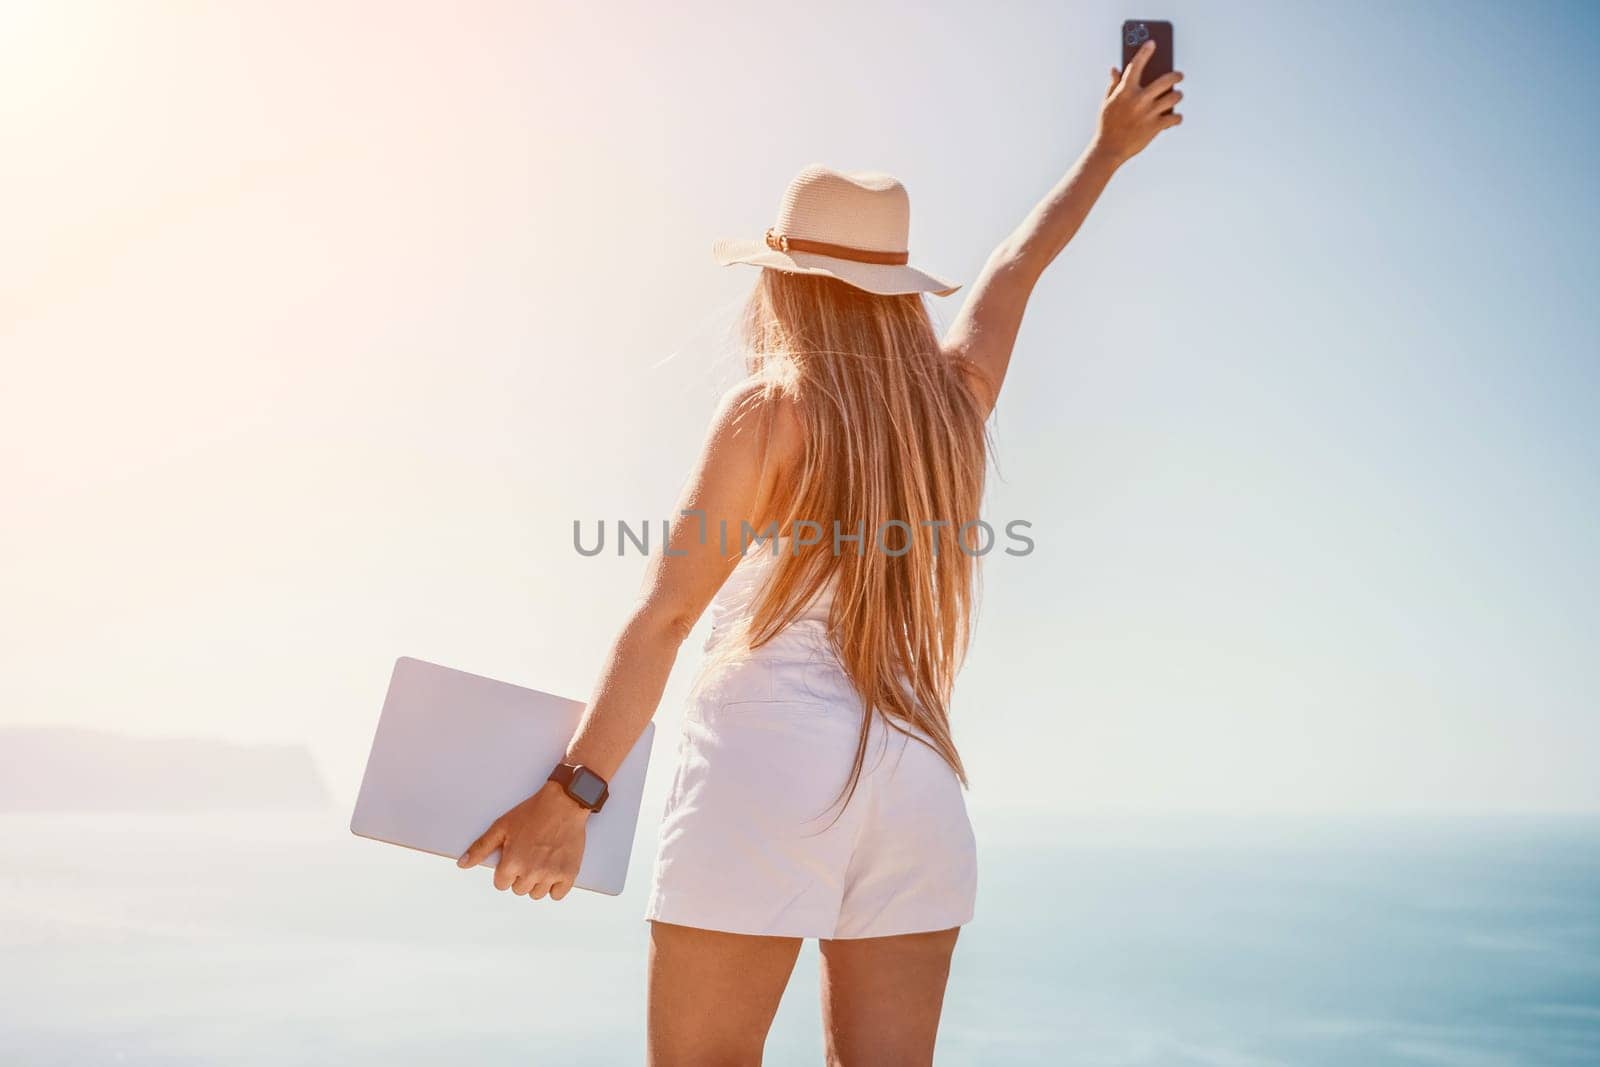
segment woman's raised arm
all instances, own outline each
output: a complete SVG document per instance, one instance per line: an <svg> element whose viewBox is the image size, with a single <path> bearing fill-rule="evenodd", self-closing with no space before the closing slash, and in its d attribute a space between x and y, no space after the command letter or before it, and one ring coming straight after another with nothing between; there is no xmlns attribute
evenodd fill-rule
<svg viewBox="0 0 1600 1067"><path fill-rule="evenodd" d="M1167 74L1140 88L1143 70L1154 50L1153 40L1140 49L1124 72L1113 69L1094 138L1072 168L993 251L943 342L945 353L974 371L987 409L992 409L1004 380L1026 304L1040 276L1074 236L1116 169L1146 147L1158 133L1182 122L1181 116L1170 112L1183 95L1174 88L1183 76L1178 72Z"/></svg>

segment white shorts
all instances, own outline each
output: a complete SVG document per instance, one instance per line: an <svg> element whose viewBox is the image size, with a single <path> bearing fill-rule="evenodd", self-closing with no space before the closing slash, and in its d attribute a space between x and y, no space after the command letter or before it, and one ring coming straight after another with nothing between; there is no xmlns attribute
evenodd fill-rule
<svg viewBox="0 0 1600 1067"><path fill-rule="evenodd" d="M836 800L853 765L862 713L859 698L842 669L813 634L795 627L735 666L719 668L698 680L684 716L677 771L668 794L646 919L732 933L832 939L875 937L947 929L972 919L976 888L975 844L959 779L934 749L876 720L870 734L860 781L842 813Z"/></svg>

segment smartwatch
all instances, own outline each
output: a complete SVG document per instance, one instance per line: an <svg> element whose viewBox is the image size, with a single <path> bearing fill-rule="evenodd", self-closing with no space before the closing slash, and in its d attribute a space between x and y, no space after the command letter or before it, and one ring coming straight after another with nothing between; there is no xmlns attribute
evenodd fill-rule
<svg viewBox="0 0 1600 1067"><path fill-rule="evenodd" d="M547 779L561 785L568 796L583 807L593 812L599 812L610 794L607 781L581 764L559 763Z"/></svg>

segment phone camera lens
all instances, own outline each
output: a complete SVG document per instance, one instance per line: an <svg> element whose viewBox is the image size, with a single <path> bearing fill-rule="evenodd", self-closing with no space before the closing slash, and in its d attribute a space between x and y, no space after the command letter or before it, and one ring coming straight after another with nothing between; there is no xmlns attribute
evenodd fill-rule
<svg viewBox="0 0 1600 1067"><path fill-rule="evenodd" d="M1135 28L1134 32L1136 39L1135 43L1141 44L1149 38L1149 31L1147 25L1143 23L1139 23Z"/></svg>
<svg viewBox="0 0 1600 1067"><path fill-rule="evenodd" d="M1125 42L1128 46L1133 47L1137 46L1140 42L1136 34L1133 30L1129 30L1125 35Z"/></svg>

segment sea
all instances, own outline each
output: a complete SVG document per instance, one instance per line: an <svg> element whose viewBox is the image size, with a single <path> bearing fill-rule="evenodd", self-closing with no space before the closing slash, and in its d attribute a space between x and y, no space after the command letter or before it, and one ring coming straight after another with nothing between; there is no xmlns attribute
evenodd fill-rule
<svg viewBox="0 0 1600 1067"><path fill-rule="evenodd" d="M1291 817L975 814L981 861L978 914L958 941L935 1062L952 1065L1309 1065L1493 1067L1600 1064L1600 819L1592 817ZM0 1061L8 1065L642 1064L650 841L641 833L627 892L615 898L579 892L556 904L494 892L487 870L459 871L450 861L351 837L339 812L302 814L0 815ZM816 945L807 943L768 1041L767 1065L822 1063Z"/></svg>

